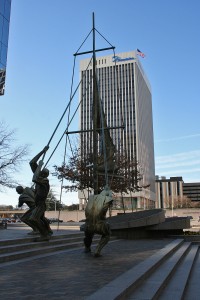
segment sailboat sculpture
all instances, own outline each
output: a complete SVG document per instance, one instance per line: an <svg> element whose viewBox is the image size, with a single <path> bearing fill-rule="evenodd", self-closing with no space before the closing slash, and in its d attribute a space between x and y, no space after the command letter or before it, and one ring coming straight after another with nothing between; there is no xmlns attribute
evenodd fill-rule
<svg viewBox="0 0 200 300"><path fill-rule="evenodd" d="M93 14L93 27L92 31L93 35L93 47L92 51L81 53L77 53L74 55L79 55L88 53L92 53L92 92L93 99L92 108L93 123L92 134L92 155L93 157L91 166L92 170L88 171L93 174L93 193L88 197L88 201L85 210L86 221L84 226L85 236L84 240L85 252L91 252L91 245L94 234L100 234L102 236L95 250L94 256L97 257L101 256L100 252L104 246L108 243L110 236L110 230L109 225L105 220L106 214L113 200L112 197L112 193L109 187L108 176L108 172L113 173L116 168L114 157L115 157L115 147L108 128L98 89L98 81L96 73L96 52L115 48L113 47L95 50L95 36L94 13ZM99 186L99 178L102 174L105 176L104 187ZM86 129L82 133L87 131Z"/></svg>
<svg viewBox="0 0 200 300"><path fill-rule="evenodd" d="M105 246L109 239L110 233L109 225L105 220L106 214L113 201L111 189L120 190L123 183L128 177L126 173L126 165L124 168L117 166L116 151L114 143L110 133L113 130L118 130L124 128L120 122L112 123L120 126L108 126L99 91L96 61L96 52L112 50L116 48L110 44L109 48L96 49L95 44L95 32L96 32L93 12L93 26L91 31L93 39L93 46L91 51L79 52L80 48L74 55L75 59L79 55L92 54L92 59L88 61L87 68L82 73L82 78L78 87L81 87L81 98L84 93L83 90L87 88L87 84L90 85L90 80L92 75L92 87L89 85L89 105L85 108L83 99L80 99L79 106L81 104L83 108L91 118L87 118L87 126L83 127L83 121L79 131L69 131L69 127L73 118L68 118L68 124L65 133L69 139L70 134L78 133L81 137L81 161L79 154L71 161L76 163L66 167L65 162L61 167L57 169L59 173L58 178L64 178L76 184L74 186L66 187L68 190L73 191L78 189L84 192L87 188L88 196L88 201L85 209L86 221L84 229L85 233L84 243L86 252L91 252L90 248L94 234L101 234L102 236L94 254L99 257L101 249ZM71 103L77 90L70 96L70 100L61 119L67 110L70 115L71 111ZM60 120L52 136L53 136L61 120ZM112 181L115 177L115 187ZM118 172L122 168L122 173ZM77 113L76 108L74 115Z"/></svg>

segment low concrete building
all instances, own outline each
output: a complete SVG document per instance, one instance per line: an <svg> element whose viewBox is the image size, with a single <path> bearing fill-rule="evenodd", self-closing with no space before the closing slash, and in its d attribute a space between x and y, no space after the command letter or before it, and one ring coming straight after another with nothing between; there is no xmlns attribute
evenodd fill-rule
<svg viewBox="0 0 200 300"><path fill-rule="evenodd" d="M198 183L183 183L183 195L187 197L193 201L200 201L200 182L196 182Z"/></svg>
<svg viewBox="0 0 200 300"><path fill-rule="evenodd" d="M181 177L171 177L168 179L164 176L158 177L160 176L156 176L155 180L156 194L156 207L159 208L170 208L174 207L175 208L188 207L186 202L190 202L190 205L196 204L199 201L200 204L200 184L199 182L193 183L184 183L183 178Z"/></svg>
<svg viewBox="0 0 200 300"><path fill-rule="evenodd" d="M156 176L155 182L156 190L156 207L159 208L168 208L174 205L178 198L183 198L183 181L182 177L171 177L168 179L165 178L167 177L161 176L162 177Z"/></svg>

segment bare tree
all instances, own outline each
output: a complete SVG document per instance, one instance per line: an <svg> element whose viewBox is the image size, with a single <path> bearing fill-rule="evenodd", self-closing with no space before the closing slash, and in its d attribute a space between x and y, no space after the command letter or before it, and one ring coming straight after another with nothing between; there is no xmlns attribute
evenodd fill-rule
<svg viewBox="0 0 200 300"><path fill-rule="evenodd" d="M183 196L174 196L172 200L172 198L170 195L169 200L169 206L170 210L173 206L173 208L187 208L191 207L191 199L187 198L189 197Z"/></svg>
<svg viewBox="0 0 200 300"><path fill-rule="evenodd" d="M81 150L76 148L73 152L73 155L69 157L67 162L61 166L54 166L55 170L54 175L60 179L65 178L70 184L63 187L68 191L73 191L82 190L86 189L93 188L93 156L90 152L83 157L81 154ZM125 193L137 191L141 190L142 188L139 183L143 176L138 162L134 161L129 161L126 156L118 153L115 156L114 163L116 163L116 167L115 171L109 174L109 185L112 191L118 193ZM99 170L98 180L99 190L100 191L104 188L105 184L105 175L103 171ZM98 157L100 164L101 162L101 156Z"/></svg>
<svg viewBox="0 0 200 300"><path fill-rule="evenodd" d="M56 197L56 193L51 189L50 190L47 197L46 202L46 210L49 211L58 210L62 210L64 205L61 203L60 202Z"/></svg>
<svg viewBox="0 0 200 300"><path fill-rule="evenodd" d="M191 208L200 208L200 201L191 201Z"/></svg>
<svg viewBox="0 0 200 300"><path fill-rule="evenodd" d="M15 146L15 140L16 131L14 130L9 130L8 126L4 123L0 121L0 191L2 191L5 187L9 188L13 188L15 187L17 183L14 178L13 179L14 175L18 171L25 159L24 159L28 153L28 145L20 146Z"/></svg>

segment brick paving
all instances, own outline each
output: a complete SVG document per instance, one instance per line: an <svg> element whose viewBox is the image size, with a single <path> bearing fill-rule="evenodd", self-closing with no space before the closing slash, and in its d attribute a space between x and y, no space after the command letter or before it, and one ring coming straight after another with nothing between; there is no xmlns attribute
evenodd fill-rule
<svg viewBox="0 0 200 300"><path fill-rule="evenodd" d="M9 300L12 299L57 299L61 300L66 299L74 300L79 299L85 299L90 295L103 286L150 256L170 242L170 239L146 240L120 240L110 242L102 251L103 256L99 258L95 258L90 254L83 253L83 249L68 250L48 256L39 258L34 258L28 261L8 264L5 266L0 266L0 291L1 299Z"/></svg>
<svg viewBox="0 0 200 300"><path fill-rule="evenodd" d="M6 230L4 229L0 229L0 241L2 241L8 239L13 239L24 238L31 237L27 234L30 233L32 231L31 228L26 225L22 223L17 224L13 223L14 224L8 224L8 228ZM53 226L51 223L51 227L54 233L54 235L58 235L63 234L73 233L76 231L80 232L79 231L80 223L74 223L74 225L71 224L63 226L64 225L60 225L59 228L54 224Z"/></svg>

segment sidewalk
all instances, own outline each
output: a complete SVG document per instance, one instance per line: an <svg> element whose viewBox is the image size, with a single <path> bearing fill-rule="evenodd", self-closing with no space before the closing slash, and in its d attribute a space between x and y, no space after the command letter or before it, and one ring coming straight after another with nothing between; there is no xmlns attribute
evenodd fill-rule
<svg viewBox="0 0 200 300"><path fill-rule="evenodd" d="M0 229L0 241L3 240L15 239L22 238L31 237L27 234L32 231L32 229L24 224L22 223L11 223L13 224L8 224L8 225L7 229ZM51 227L53 231L54 235L57 235L74 233L75 231L80 232L80 224L82 223L70 223L66 225L60 225L63 223L61 223L58 228L57 223L54 224L51 224Z"/></svg>
<svg viewBox="0 0 200 300"><path fill-rule="evenodd" d="M90 254L83 253L83 249L68 250L57 253L50 254L40 258L33 258L24 262L12 263L4 267L0 265L0 294L2 299L10 300L13 299L57 299L61 300L72 299L84 299L109 282L147 258L172 241L170 239L144 240L123 240L113 241L106 245L102 252L103 256L99 258L95 258ZM0 236L4 235L4 239L9 239L14 237L21 238L30 230L28 228L24 229L20 226L14 228L0 231ZM55 234L75 232L76 229L66 229L66 225L64 230L63 227L58 233L53 229Z"/></svg>

